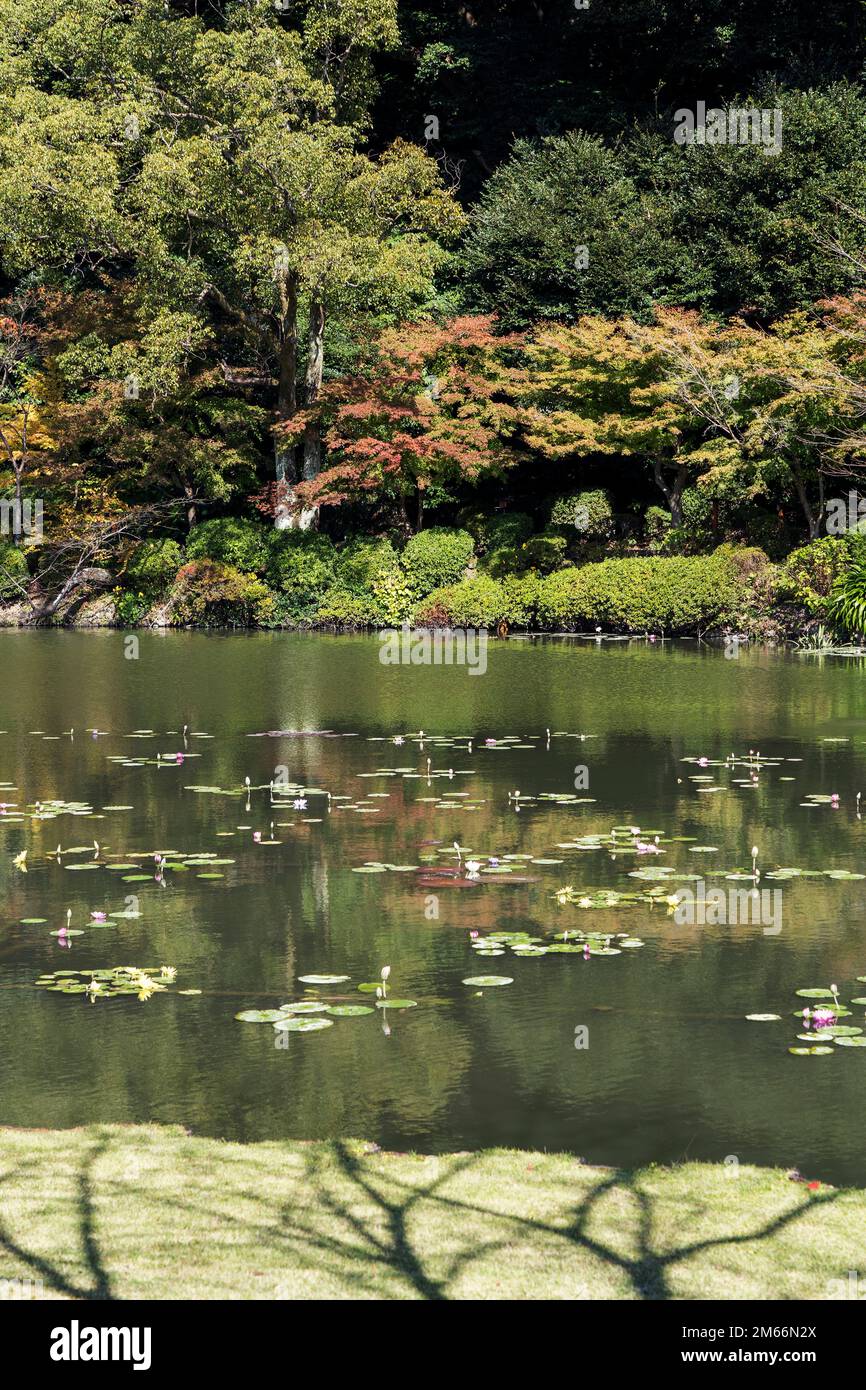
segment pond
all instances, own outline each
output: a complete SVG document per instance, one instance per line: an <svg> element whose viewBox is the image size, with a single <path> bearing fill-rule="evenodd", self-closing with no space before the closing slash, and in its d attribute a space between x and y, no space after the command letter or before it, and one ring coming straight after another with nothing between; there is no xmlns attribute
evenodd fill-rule
<svg viewBox="0 0 866 1390"><path fill-rule="evenodd" d="M491 641L483 676L463 668L382 665L376 636L139 634L137 655L127 633L2 632L0 636L0 882L0 1046L3 1124L66 1127L95 1121L180 1123L199 1133L243 1140L356 1136L399 1150L450 1151L497 1145L565 1150L611 1166L694 1158L796 1166L811 1177L862 1184L866 1176L866 1049L831 1040L817 1053L791 1054L811 1044L796 990L838 988L844 1028L863 1026L866 962L864 826L855 797L866 785L863 665L741 647L735 660L701 645L559 639ZM97 977L96 997L81 991L91 972L132 965L168 987L114 993L110 976ZM683 919L667 898L721 887L734 906ZM277 1010L277 1020L330 1023L310 1030L235 1019L246 1010ZM768 913L736 914L758 881ZM513 982L496 988L464 983L490 974ZM386 1001L357 985L379 983L387 965ZM303 982L307 975L348 976L332 983Z"/></svg>

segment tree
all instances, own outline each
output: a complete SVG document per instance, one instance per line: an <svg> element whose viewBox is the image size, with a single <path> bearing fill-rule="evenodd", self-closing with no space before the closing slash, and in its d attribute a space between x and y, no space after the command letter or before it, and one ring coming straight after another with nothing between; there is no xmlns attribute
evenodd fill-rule
<svg viewBox="0 0 866 1390"><path fill-rule="evenodd" d="M520 340L496 335L492 319L464 317L440 325L428 320L383 332L365 372L324 387L319 404L330 465L314 480L301 484L298 490L307 505L335 505L368 497L398 505L406 530L421 528L425 498L434 504L452 500L461 486L472 485L482 476L501 476L519 457L516 438L520 417L510 393L511 359Z"/></svg>
<svg viewBox="0 0 866 1390"><path fill-rule="evenodd" d="M5 57L7 91L0 108L0 212L8 224L3 250L7 269L22 274L37 265L65 274L122 276L131 286L135 349L126 352L127 375L145 378L156 357L177 380L215 366L236 395L264 408L274 430L276 479L285 486L277 524L291 524L295 481L318 473L321 444L312 425L301 442L289 445L285 424L316 398L324 376L328 317L360 312L402 314L431 295L433 275L461 224L461 215L424 151L398 142L375 159L361 152L366 109L372 94L370 54L396 40L395 0L313 0L279 11L264 0L227 4L201 18L151 0L86 0L72 28L47 0L30 0L22 22L5 2L0 8L0 56Z"/></svg>
<svg viewBox="0 0 866 1390"><path fill-rule="evenodd" d="M752 144L675 144L673 108L648 119L611 147L576 133L516 145L508 162L493 175L473 213L465 264L469 302L487 311L501 311L506 324L520 326L549 316L573 322L585 313L628 314L650 322L655 306L687 307L726 317L742 314L765 326L791 312L862 283L862 273L850 257L862 244L861 216L866 212L866 100L859 86L840 84L826 90L803 93L768 88L730 105L781 110L782 145L778 155ZM848 261L836 254L837 244L850 254Z"/></svg>

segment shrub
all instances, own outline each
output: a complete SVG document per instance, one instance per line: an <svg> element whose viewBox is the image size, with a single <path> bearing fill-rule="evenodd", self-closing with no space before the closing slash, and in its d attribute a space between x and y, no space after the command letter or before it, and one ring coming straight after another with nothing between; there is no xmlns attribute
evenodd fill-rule
<svg viewBox="0 0 866 1390"><path fill-rule="evenodd" d="M565 558L567 542L565 536L544 532L530 539L521 548L523 562L521 569L532 568L548 574L561 566Z"/></svg>
<svg viewBox="0 0 866 1390"><path fill-rule="evenodd" d="M13 544L0 542L0 599L13 600L22 598L22 587L26 587L29 573L24 553Z"/></svg>
<svg viewBox="0 0 866 1390"><path fill-rule="evenodd" d="M448 626L466 628L493 627L506 616L507 601L503 585L485 574L473 578L434 590L417 607L414 617L416 626Z"/></svg>
<svg viewBox="0 0 866 1390"><path fill-rule="evenodd" d="M145 595L159 596L167 590L182 563L183 555L180 545L172 539L153 539L144 541L137 545L125 568L125 576L133 589Z"/></svg>
<svg viewBox="0 0 866 1390"><path fill-rule="evenodd" d="M336 572L338 584L348 591L359 594L371 594L377 582L399 569L399 555L389 540L357 537L350 539L341 550L336 563Z"/></svg>
<svg viewBox="0 0 866 1390"><path fill-rule="evenodd" d="M866 556L859 557L839 574L834 583L827 605L827 615L835 628L852 637L861 638L866 632Z"/></svg>
<svg viewBox="0 0 866 1390"><path fill-rule="evenodd" d="M571 628L597 623L616 630L633 631L689 632L721 622L738 598L739 591L731 564L724 556L703 557L649 557L608 560L558 572L545 578L539 588L538 614L541 625Z"/></svg>
<svg viewBox="0 0 866 1390"><path fill-rule="evenodd" d="M652 505L646 511L644 521L644 531L646 543L651 549L659 549L664 543L671 528L672 520L671 513L658 506Z"/></svg>
<svg viewBox="0 0 866 1390"><path fill-rule="evenodd" d="M466 530L470 532L475 540L479 554L485 554L505 546L511 547L520 545L531 535L534 528L532 519L528 514L520 512L491 512L479 510L462 514Z"/></svg>
<svg viewBox="0 0 866 1390"><path fill-rule="evenodd" d="M837 581L852 564L866 557L866 539L855 531L841 537L825 536L793 551L780 566L780 595L804 607L811 616L823 618L828 616L828 602Z"/></svg>
<svg viewBox="0 0 866 1390"><path fill-rule="evenodd" d="M550 511L550 525L576 531L581 538L596 540L609 538L614 533L614 513L608 494L601 489L567 494L555 500Z"/></svg>
<svg viewBox="0 0 866 1390"><path fill-rule="evenodd" d="M140 591L125 590L116 588L113 595L116 610L118 625L125 627L137 626L150 606L150 601L147 595Z"/></svg>
<svg viewBox="0 0 866 1390"><path fill-rule="evenodd" d="M325 594L335 583L336 550L330 539L315 532L289 531L274 531L266 576L270 585L291 600L290 606L294 619L301 621L312 617Z"/></svg>
<svg viewBox="0 0 866 1390"><path fill-rule="evenodd" d="M371 596L360 595L344 588L334 587L326 593L315 614L314 620L317 625L332 625L347 628L357 628L375 626L379 621L379 610Z"/></svg>
<svg viewBox="0 0 866 1390"><path fill-rule="evenodd" d="M414 596L411 583L401 568L385 572L374 581L373 596L380 621L389 626L398 625L410 617L414 601Z"/></svg>
<svg viewBox="0 0 866 1390"><path fill-rule="evenodd" d="M525 574L505 576L500 582L505 599L505 618L509 625L518 628L530 628L535 625L537 617L537 609L541 580L537 572L530 571Z"/></svg>
<svg viewBox="0 0 866 1390"><path fill-rule="evenodd" d="M463 530L438 527L432 527L414 535L406 545L401 558L403 568L410 582L414 596L420 598L438 588L454 584L461 580L474 555L474 543L470 534Z"/></svg>
<svg viewBox="0 0 866 1390"><path fill-rule="evenodd" d="M271 536L281 534L272 532L260 525L240 518L226 517L202 523L193 528L187 541L187 554L190 559L210 559L237 569L257 573L263 572L269 560Z"/></svg>
<svg viewBox="0 0 866 1390"><path fill-rule="evenodd" d="M274 597L262 581L233 567L208 559L198 559L186 564L178 572L171 594L173 620L176 625L191 624L210 626L249 625L266 621L274 611Z"/></svg>

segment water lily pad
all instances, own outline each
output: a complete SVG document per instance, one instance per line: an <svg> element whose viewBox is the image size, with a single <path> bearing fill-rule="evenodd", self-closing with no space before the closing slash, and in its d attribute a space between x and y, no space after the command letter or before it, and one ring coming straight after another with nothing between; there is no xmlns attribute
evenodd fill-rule
<svg viewBox="0 0 866 1390"><path fill-rule="evenodd" d="M513 978L504 976L492 975L481 975L477 976L464 978L462 982L467 985L479 987L495 987L508 985L513 983Z"/></svg>
<svg viewBox="0 0 866 1390"><path fill-rule="evenodd" d="M268 1009L264 1010L246 1010L239 1012L234 1015L235 1019L240 1021L258 1023L272 1023L284 1017L284 1013L280 1010L274 1009Z"/></svg>
<svg viewBox="0 0 866 1390"><path fill-rule="evenodd" d="M833 992L825 988L803 988L795 991L796 995L800 997L814 999L825 999L829 1000L834 998Z"/></svg>
<svg viewBox="0 0 866 1390"><path fill-rule="evenodd" d="M386 997L388 998L377 1000L376 1007L381 1008L406 1009L412 1008L417 1006L417 1001L407 999Z"/></svg>
<svg viewBox="0 0 866 1390"><path fill-rule="evenodd" d="M820 1045L815 1046L793 1047L787 1048L790 1054L799 1056L806 1055L826 1055L834 1053L834 1048L830 1046Z"/></svg>
<svg viewBox="0 0 866 1390"><path fill-rule="evenodd" d="M283 1017L273 1024L275 1031L292 1032L305 1032L316 1031L334 1026L331 1018L311 1018Z"/></svg>
<svg viewBox="0 0 866 1390"><path fill-rule="evenodd" d="M352 1017L373 1014L374 1011L372 1007L361 1005L336 1005L328 1008L327 1012L334 1017Z"/></svg>
<svg viewBox="0 0 866 1390"><path fill-rule="evenodd" d="M773 1013L755 1013L746 1016L747 1021L757 1021L761 1022L780 1021L781 1016Z"/></svg>
<svg viewBox="0 0 866 1390"><path fill-rule="evenodd" d="M841 1047L866 1047L866 1037L858 1036L860 1037L838 1036L836 1040L837 1045Z"/></svg>
<svg viewBox="0 0 866 1390"><path fill-rule="evenodd" d="M350 979L350 976L344 975L311 974L298 977L301 982L309 984L332 984L344 982Z"/></svg>

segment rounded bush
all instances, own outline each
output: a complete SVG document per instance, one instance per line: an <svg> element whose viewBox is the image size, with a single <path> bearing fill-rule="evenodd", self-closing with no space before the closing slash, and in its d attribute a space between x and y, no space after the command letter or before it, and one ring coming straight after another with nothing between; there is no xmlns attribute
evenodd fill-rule
<svg viewBox="0 0 866 1390"><path fill-rule="evenodd" d="M13 544L0 542L0 600L14 600L22 598L22 588L27 586L29 571L24 553Z"/></svg>
<svg viewBox="0 0 866 1390"><path fill-rule="evenodd" d="M485 554L500 548L518 546L528 539L534 529L532 519L528 514L520 512L489 512L480 510L462 514L465 527L473 536L480 554Z"/></svg>
<svg viewBox="0 0 866 1390"><path fill-rule="evenodd" d="M203 522L193 528L187 541L187 554L190 559L210 559L240 570L257 573L263 572L268 562L270 550L270 538L273 533L260 524L240 518L226 517Z"/></svg>
<svg viewBox="0 0 866 1390"><path fill-rule="evenodd" d="M543 580L539 588L538 617L543 626L573 629L596 624L612 630L632 632L659 631L669 633L696 631L722 621L737 601L740 591L730 562L721 556L701 557L645 557L629 559L613 559L559 571Z"/></svg>
<svg viewBox="0 0 866 1390"><path fill-rule="evenodd" d="M550 525L576 531L579 537L591 540L607 539L614 533L614 514L610 499L606 492L600 489L567 494L555 500L551 509Z"/></svg>
<svg viewBox="0 0 866 1390"><path fill-rule="evenodd" d="M836 584L850 567L866 558L866 538L855 531L842 536L824 536L792 551L779 567L779 587L781 596L804 607L811 616L821 618L828 617L828 602Z"/></svg>
<svg viewBox="0 0 866 1390"><path fill-rule="evenodd" d="M414 617L416 626L446 626L466 628L488 628L496 625L506 616L507 602L505 591L499 582L486 575L479 576L434 590L417 607Z"/></svg>
<svg viewBox="0 0 866 1390"><path fill-rule="evenodd" d="M474 555L474 543L470 534L463 530L439 527L433 527L415 534L407 544L401 556L401 563L417 599L438 588L456 583L461 580Z"/></svg>
<svg viewBox="0 0 866 1390"><path fill-rule="evenodd" d="M388 539L356 537L349 540L341 549L336 565L337 582L345 589L354 593L367 594L373 593L376 583L399 568L399 555Z"/></svg>
<svg viewBox="0 0 866 1390"><path fill-rule="evenodd" d="M178 571L171 593L171 609L175 625L193 624L205 626L251 625L268 621L273 611L274 598L267 586L259 579L227 565L206 558L189 562Z"/></svg>
<svg viewBox="0 0 866 1390"><path fill-rule="evenodd" d="M334 587L325 594L315 614L314 620L317 625L347 628L358 628L375 626L379 620L379 610L373 598L369 595L365 596L340 587Z"/></svg>
<svg viewBox="0 0 866 1390"><path fill-rule="evenodd" d="M270 556L267 567L266 576L271 586L294 599L298 609L297 616L311 615L327 590L335 584L336 549L330 539L315 532L283 531L273 533Z"/></svg>
<svg viewBox="0 0 866 1390"><path fill-rule="evenodd" d="M175 540L164 538L144 541L137 545L125 568L125 577L130 587L147 595L158 595L164 592L173 580L183 561L183 551Z"/></svg>

